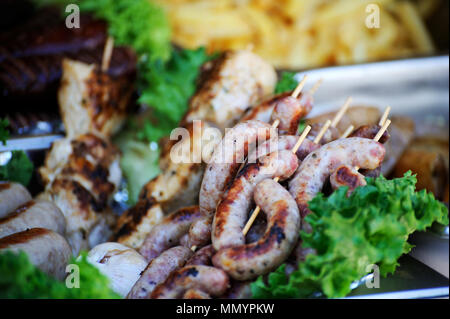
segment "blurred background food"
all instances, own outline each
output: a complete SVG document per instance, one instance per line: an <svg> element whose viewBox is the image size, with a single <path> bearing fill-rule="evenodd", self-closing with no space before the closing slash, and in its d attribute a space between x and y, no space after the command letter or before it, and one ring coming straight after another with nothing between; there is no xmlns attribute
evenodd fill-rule
<svg viewBox="0 0 450 319"><path fill-rule="evenodd" d="M172 28L172 40L174 44L186 48L196 48L204 45L209 52L222 51L228 49L243 49L250 46L258 54L278 68L285 69L301 69L326 65L347 64L420 55L429 55L448 47L448 2L440 0L419 0L413 1L381 0L377 1L355 0L276 0L152 0L166 9ZM375 3L379 8L380 28L367 28L366 21L372 12L370 6ZM430 31L439 28L439 35L432 37ZM441 23L436 25L437 20L447 22L446 26Z"/></svg>

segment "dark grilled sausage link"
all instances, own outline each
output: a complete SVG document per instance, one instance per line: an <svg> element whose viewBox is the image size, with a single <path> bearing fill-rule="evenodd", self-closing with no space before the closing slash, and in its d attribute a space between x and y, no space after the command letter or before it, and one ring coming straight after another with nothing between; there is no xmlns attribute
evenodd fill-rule
<svg viewBox="0 0 450 319"><path fill-rule="evenodd" d="M277 102L274 108L271 118L272 124L277 118L280 122L278 126L280 134L285 134L294 135L297 133L300 120L304 117L311 111L312 107L312 97L308 94L302 94L297 98L290 96L288 96Z"/></svg>
<svg viewBox="0 0 450 319"><path fill-rule="evenodd" d="M282 151L275 152L260 158L260 163L249 164L243 168L218 206L214 218L212 232L212 241L213 245L216 250L230 246L240 245L245 243L245 239L242 232L248 217L248 212L252 202L253 194L256 185L264 179L278 177L282 180L290 177L296 170L298 166L298 160L296 155L286 149Z"/></svg>
<svg viewBox="0 0 450 319"><path fill-rule="evenodd" d="M67 28L63 17L58 9L51 8L47 8L39 11L27 22L0 35L0 63L7 57L21 58L22 57L52 55L79 51L83 49L93 49L99 47L103 47L107 37L107 26L105 22L100 20L94 19L89 15L84 14L80 16L80 28Z"/></svg>
<svg viewBox="0 0 450 319"><path fill-rule="evenodd" d="M152 260L147 266L140 277L129 292L127 296L128 299L136 299L149 298L156 286L166 280L170 273L183 266L188 258L192 255L192 251L188 248L180 246L173 247L165 251L160 255Z"/></svg>
<svg viewBox="0 0 450 319"><path fill-rule="evenodd" d="M186 263L186 265L203 265L208 266L212 265L212 263L211 259L214 252L214 249L211 244L202 248L195 252L195 253Z"/></svg>
<svg viewBox="0 0 450 319"><path fill-rule="evenodd" d="M199 248L204 246L211 242L211 231L213 216L205 216L193 222L189 230L188 237L186 243L185 242L186 247L194 247Z"/></svg>
<svg viewBox="0 0 450 319"><path fill-rule="evenodd" d="M223 270L208 266L196 265L192 265L190 266L186 266L171 273L164 283L158 285L151 295L152 299L174 299L181 298L188 290L193 289L199 290L213 297L221 296L227 289L229 285L229 279L227 275Z"/></svg>
<svg viewBox="0 0 450 319"><path fill-rule="evenodd" d="M381 128L381 126L377 125L363 125L353 131L349 136L350 137L358 137L372 139L375 137ZM387 142L389 140L390 136L389 132L386 130L381 137L379 141L379 142L383 144Z"/></svg>
<svg viewBox="0 0 450 319"><path fill-rule="evenodd" d="M139 252L149 261L158 256L164 251L171 247L178 245L181 238L184 235L188 232L189 228L194 221L202 217L198 206L192 206L190 207L183 208L169 215L159 224L153 227L140 248Z"/></svg>
<svg viewBox="0 0 450 319"><path fill-rule="evenodd" d="M232 277L237 280L250 280L267 273L278 267L289 255L297 243L300 226L300 217L298 208L295 201L291 196L288 191L279 184L271 179L266 179L258 184L255 190L254 195L255 202L267 216L267 228L263 237L257 242L220 249L213 257L213 265L224 270Z"/></svg>
<svg viewBox="0 0 450 319"><path fill-rule="evenodd" d="M333 191L343 186L347 186L348 188L347 195L349 196L357 187L361 186L365 186L367 183L364 176L360 173L353 167L348 165L342 165L337 168L330 176L330 181Z"/></svg>
<svg viewBox="0 0 450 319"><path fill-rule="evenodd" d="M183 295L183 299L211 299L211 296L208 294L200 290L194 289L190 289L186 291L187 292Z"/></svg>
<svg viewBox="0 0 450 319"><path fill-rule="evenodd" d="M385 153L385 149L383 145L377 142L364 138L354 137L337 140L324 145L317 150L309 154L302 163L294 176L289 183L289 191L295 199L300 210L302 217L309 213L308 206L308 202L316 196L322 189L324 183L329 176L341 165L349 165L353 167L357 166L361 168L373 169L379 166L383 160Z"/></svg>
<svg viewBox="0 0 450 319"><path fill-rule="evenodd" d="M273 130L269 124L258 121L248 121L243 123L239 123L226 133L223 139L215 148L209 164L207 165L202 182L199 195L199 203L201 210L207 214L212 214L221 198L226 188L234 178L241 164L245 159L248 154L249 149L258 142L261 143L270 138L277 138L277 132Z"/></svg>

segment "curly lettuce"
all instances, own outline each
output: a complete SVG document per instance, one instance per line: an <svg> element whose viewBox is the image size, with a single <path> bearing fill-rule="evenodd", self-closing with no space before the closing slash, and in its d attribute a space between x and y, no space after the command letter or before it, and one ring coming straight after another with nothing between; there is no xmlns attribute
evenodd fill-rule
<svg viewBox="0 0 450 319"><path fill-rule="evenodd" d="M34 266L29 260L27 256L24 252L15 253L10 251L0 253L0 298L31 299L116 299L121 298L109 288L109 280L94 266L87 261L85 252L77 259L72 258L69 263L79 266L80 282L79 288L67 288L64 282L61 282L49 276Z"/></svg>
<svg viewBox="0 0 450 319"><path fill-rule="evenodd" d="M407 171L404 177L390 180L383 177L367 178L367 185L356 189L350 197L346 197L347 187L341 187L328 197L320 194L308 203L312 213L305 218L312 228L312 233L300 232L304 247L313 248L317 253L308 255L305 261L299 264L298 269L289 276L285 275L285 264L268 275L267 281L260 277L251 285L253 298L301 298L308 297L317 292L321 292L329 298L343 297L349 293L351 283L366 275L367 265L378 264L381 276L385 276L395 271L400 256L410 251L412 247L407 241L409 235L415 231L422 231L436 222L448 226L448 210L444 204L435 199L433 194L425 191L415 192L416 177Z"/></svg>

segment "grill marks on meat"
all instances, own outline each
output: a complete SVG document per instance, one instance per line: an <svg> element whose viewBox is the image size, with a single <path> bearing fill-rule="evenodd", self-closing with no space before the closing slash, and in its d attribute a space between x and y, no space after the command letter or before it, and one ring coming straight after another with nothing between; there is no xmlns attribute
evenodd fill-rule
<svg viewBox="0 0 450 319"><path fill-rule="evenodd" d="M364 138L356 137L340 139L324 145L320 148L307 156L302 163L294 176L289 183L289 191L295 199L298 205L302 217L309 213L307 204L317 193L321 191L325 181L339 166L343 165L356 166L367 169L376 169L381 163L385 154L385 149L383 145L375 141Z"/></svg>
<svg viewBox="0 0 450 319"><path fill-rule="evenodd" d="M201 291L209 296L216 297L222 295L227 289L229 285L229 279L226 273L222 270L210 266L194 265L190 265L182 268L171 273L167 279L162 284L158 285L151 295L151 298L156 299L171 299L180 298L189 290L193 289Z"/></svg>
<svg viewBox="0 0 450 319"><path fill-rule="evenodd" d="M192 223L196 220L202 217L202 215L198 206L189 207L183 208L169 215L159 224L152 228L141 247L139 252L149 261L156 257L169 248L179 244L181 237L187 233Z"/></svg>
<svg viewBox="0 0 450 319"><path fill-rule="evenodd" d="M237 280L248 280L253 279L260 275L265 274L273 270L281 264L289 255L297 243L300 224L300 217L298 208L294 200L286 189L276 182L271 179L267 179L257 184L254 194L255 203L260 206L262 211L267 214L267 228L263 236L256 242L248 244L242 244L220 249L213 257L213 265L224 270L232 277Z"/></svg>
<svg viewBox="0 0 450 319"><path fill-rule="evenodd" d="M200 79L196 94L191 99L189 105L189 109L182 121L182 125L190 123L194 120L203 120L215 125L221 129L232 127L237 121L245 110L252 105L259 102L273 92L277 79L275 71L272 67L258 56L248 51L226 51L218 58L205 65L203 74L200 75Z"/></svg>
<svg viewBox="0 0 450 319"><path fill-rule="evenodd" d="M126 298L135 299L150 298L153 291L158 285L165 281L170 274L184 265L190 256L192 256L192 251L188 248L180 246L173 247L163 252L149 263L143 272L141 276L134 285Z"/></svg>
<svg viewBox="0 0 450 319"><path fill-rule="evenodd" d="M312 97L307 93L305 94L301 94L296 98L291 96L287 96L276 103L271 117L272 124L277 118L280 122L278 126L280 134L290 134L294 135L297 133L300 120L304 117L311 111L312 107Z"/></svg>
<svg viewBox="0 0 450 319"><path fill-rule="evenodd" d="M67 238L72 247L74 254L78 253L80 249L86 249L107 239L111 233L110 228L115 221L115 217L108 207L113 194L121 179L121 174L118 161L119 152L110 142L92 134L86 134L72 140L66 138L55 142L46 157L44 166L39 169L39 174L46 185L45 190L39 197L54 202L67 219Z"/></svg>
<svg viewBox="0 0 450 319"><path fill-rule="evenodd" d="M126 211L119 217L114 233L113 240L136 249L142 245L146 237L154 226L160 223L164 217L164 213L161 207L154 199L150 198L151 199L145 199L139 200L137 204Z"/></svg>
<svg viewBox="0 0 450 319"><path fill-rule="evenodd" d="M200 207L205 213L212 214L221 198L227 186L231 184L241 164L248 154L249 150L258 143L262 143L269 139L277 137L277 133L269 124L258 121L247 121L249 122L239 123L231 129L227 131L223 139L216 147L209 163L205 171L200 190L199 197L199 203Z"/></svg>
<svg viewBox="0 0 450 319"><path fill-rule="evenodd" d="M363 174L359 173L355 168L348 165L342 165L337 168L330 176L330 182L333 189L335 190L343 186L347 186L348 190L347 195L349 196L357 187L361 186L365 186L367 183Z"/></svg>
<svg viewBox="0 0 450 319"><path fill-rule="evenodd" d="M63 73L61 81L61 86L58 92L58 97L61 113L67 136L74 137L81 134L92 133L106 137L110 137L119 130L131 105L130 101L134 88L133 78L122 76L115 77L100 71L97 64L88 64L73 60L67 59L62 60L62 67Z"/></svg>
<svg viewBox="0 0 450 319"><path fill-rule="evenodd" d="M282 180L290 177L296 170L298 166L298 160L295 154L287 150L275 152L260 158L260 163L249 164L243 168L236 178L217 208L214 216L212 236L213 247L217 250L226 247L240 245L245 243L245 239L242 233L243 228L248 218L248 212L252 202L253 194L257 184L264 180L264 179L278 177Z"/></svg>
<svg viewBox="0 0 450 319"><path fill-rule="evenodd" d="M381 126L377 125L363 125L353 131L349 136L350 137L358 137L371 139L375 138L375 137L381 128ZM390 136L389 132L386 130L381 137L379 141L379 142L383 144L387 142L389 140Z"/></svg>

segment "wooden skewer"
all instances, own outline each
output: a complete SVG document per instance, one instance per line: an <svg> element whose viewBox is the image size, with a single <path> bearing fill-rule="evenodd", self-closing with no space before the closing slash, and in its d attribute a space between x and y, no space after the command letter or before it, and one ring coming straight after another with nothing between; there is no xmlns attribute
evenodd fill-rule
<svg viewBox="0 0 450 319"><path fill-rule="evenodd" d="M292 97L297 98L304 86L308 77L306 74L300 82L299 82L294 90L291 95ZM280 122L279 119L275 119L275 120L272 124L272 128L277 128ZM242 170L242 169L245 165L247 161L247 158L241 165L238 170L238 172Z"/></svg>
<svg viewBox="0 0 450 319"><path fill-rule="evenodd" d="M107 39L103 53L102 60L102 64L101 69L104 73L105 72L108 70L112 54L114 46L114 38L110 36Z"/></svg>
<svg viewBox="0 0 450 319"><path fill-rule="evenodd" d="M310 95L314 95L314 94L322 83L323 81L322 77L321 79L318 80L308 92Z"/></svg>
<svg viewBox="0 0 450 319"><path fill-rule="evenodd" d="M347 110L352 100L352 97L348 97L345 102L343 106L340 108L338 112L333 119L331 125L332 127L336 127L336 126L339 122Z"/></svg>
<svg viewBox="0 0 450 319"><path fill-rule="evenodd" d="M243 230L243 235L245 236L248 232L259 213L260 212L260 208L261 207L257 206L250 217L245 226ZM298 140L294 146L291 150L294 155L305 139L312 127L308 125L303 131ZM279 177L275 177L273 180L277 183L279 181Z"/></svg>
<svg viewBox="0 0 450 319"><path fill-rule="evenodd" d="M296 87L291 95L292 97L297 98L300 93L302 90L305 84L308 77L307 75L304 75L303 79L298 83L297 87Z"/></svg>
<svg viewBox="0 0 450 319"><path fill-rule="evenodd" d="M351 124L341 136L340 138L346 138L353 132L354 128L353 124L352 126Z"/></svg>
<svg viewBox="0 0 450 319"><path fill-rule="evenodd" d="M386 120L387 119L390 112L391 108L390 106L387 106L378 124L380 125L378 126L383 126Z"/></svg>
<svg viewBox="0 0 450 319"><path fill-rule="evenodd" d="M387 129L391 123L391 120L387 119L376 135L373 139L374 141L378 142L379 140ZM356 165L355 169L358 170L361 168L357 166Z"/></svg>

